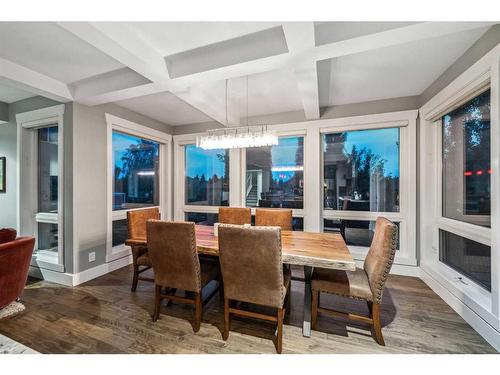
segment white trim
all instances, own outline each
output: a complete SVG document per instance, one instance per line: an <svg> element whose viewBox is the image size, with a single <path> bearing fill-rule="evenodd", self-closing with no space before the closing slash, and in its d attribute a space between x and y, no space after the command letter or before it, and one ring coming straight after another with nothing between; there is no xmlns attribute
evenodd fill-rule
<svg viewBox="0 0 500 375"><path fill-rule="evenodd" d="M450 291L450 289L443 285L423 268L420 268L420 279L432 289L437 294L459 315L475 330L491 345L498 351L500 352L500 332L489 324L480 316Z"/></svg>
<svg viewBox="0 0 500 375"><path fill-rule="evenodd" d="M162 219L170 220L172 216L172 176L171 172L172 166L172 156L171 152L172 136L168 134L107 113L105 113L105 117L107 126L107 221L106 262L110 262L130 255L130 247L123 245L112 247L112 224L114 220L123 219L127 212L135 209L127 210L113 211L112 203L113 185L113 166L112 135L113 131L117 131L159 143L159 168L160 172L159 191L159 205ZM145 209L150 207L137 208L140 209Z"/></svg>
<svg viewBox="0 0 500 375"><path fill-rule="evenodd" d="M16 122L25 128L38 128L50 124L57 123L60 116L64 116L65 105L63 104L53 106L16 114Z"/></svg>
<svg viewBox="0 0 500 375"><path fill-rule="evenodd" d="M71 275L73 276L72 281L73 286L79 285L93 279L114 271L120 268L127 266L132 263L132 257L130 254L129 256L118 259L105 263L93 268Z"/></svg>
<svg viewBox="0 0 500 375"><path fill-rule="evenodd" d="M31 266L29 270L29 275L44 280L67 286L76 286L126 266L132 263L132 256L131 255L102 264L98 266L75 274L63 273Z"/></svg>

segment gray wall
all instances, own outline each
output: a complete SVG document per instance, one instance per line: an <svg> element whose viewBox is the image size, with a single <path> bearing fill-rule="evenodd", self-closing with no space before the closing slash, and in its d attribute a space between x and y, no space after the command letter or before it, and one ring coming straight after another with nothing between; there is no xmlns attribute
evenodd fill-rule
<svg viewBox="0 0 500 375"><path fill-rule="evenodd" d="M4 122L8 122L8 104L3 102L0 102L0 124L2 124Z"/></svg>
<svg viewBox="0 0 500 375"><path fill-rule="evenodd" d="M73 230L74 272L76 273L105 263L107 228L107 128L105 118L105 112L170 134L171 130L169 126L113 104L109 104L91 107L73 103ZM96 262L88 263L88 254L94 250L96 254Z"/></svg>
<svg viewBox="0 0 500 375"><path fill-rule="evenodd" d="M17 200L16 187L16 173L17 165L16 140L17 126L9 122L4 124L0 124L0 157L6 156L6 193L0 193L0 228L9 227L16 228L17 224L17 211L16 204Z"/></svg>

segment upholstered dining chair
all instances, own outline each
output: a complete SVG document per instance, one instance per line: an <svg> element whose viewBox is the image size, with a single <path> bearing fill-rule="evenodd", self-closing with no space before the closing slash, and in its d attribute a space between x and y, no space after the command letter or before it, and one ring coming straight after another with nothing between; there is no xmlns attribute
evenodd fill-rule
<svg viewBox="0 0 500 375"><path fill-rule="evenodd" d="M251 208L233 207L220 207L218 213L218 222L225 224L233 224L238 225L251 224Z"/></svg>
<svg viewBox="0 0 500 375"><path fill-rule="evenodd" d="M353 272L315 268L312 277L312 317L311 321L312 329L316 329L317 318L318 312L326 313L334 316L338 316L367 323L373 327L377 344L386 345L382 335L380 313L384 285L392 266L397 245L397 226L386 218L379 217L376 221L375 233L369 250L365 260L363 269L358 268ZM369 317L327 309L319 306L321 292L333 294L367 302L369 311Z"/></svg>
<svg viewBox="0 0 500 375"><path fill-rule="evenodd" d="M224 325L223 340L229 339L230 321L232 315L261 319L277 323L276 352L282 353L282 344L283 322L286 311L286 306L289 306L290 282L290 274L283 271L281 248L281 228L257 227L248 228L232 225L222 224L219 228L219 256L224 284ZM230 305L235 301L271 307L276 310L276 315L270 315L249 311L242 308L245 304L238 308Z"/></svg>
<svg viewBox="0 0 500 375"><path fill-rule="evenodd" d="M129 211L127 212L128 232L128 238L129 240L146 238L146 222L150 219L160 220L160 213L158 208L150 208L148 209L144 209ZM154 281L153 279L140 276L140 274L151 268L151 262L148 254L148 250L147 246L134 244L126 241L126 245L130 245L133 258L133 278L131 290L136 292L137 285L139 280L148 281Z"/></svg>
<svg viewBox="0 0 500 375"><path fill-rule="evenodd" d="M255 226L279 226L283 230L289 231L293 230L292 225L292 209L268 209L256 208L255 211Z"/></svg>
<svg viewBox="0 0 500 375"><path fill-rule="evenodd" d="M197 252L195 232L195 224L191 222L171 222L155 220L148 220L147 226L148 250L154 273L155 289L155 305L153 317L153 321L157 321L160 313L161 301L165 299L171 301L191 304L195 304L195 322L193 328L194 332L199 332L202 316L202 289L212 280L220 280L220 270L217 263L211 262L200 262ZM177 288L194 294L194 298L188 298L188 293L183 297L175 295ZM217 292L219 288L215 288L205 301L206 303ZM166 288L166 293L162 293L162 288Z"/></svg>

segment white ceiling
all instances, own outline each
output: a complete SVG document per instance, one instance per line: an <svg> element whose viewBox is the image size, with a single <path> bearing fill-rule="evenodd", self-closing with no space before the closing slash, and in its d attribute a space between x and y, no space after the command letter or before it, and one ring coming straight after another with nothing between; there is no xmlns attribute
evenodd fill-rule
<svg viewBox="0 0 500 375"><path fill-rule="evenodd" d="M133 22L129 23L122 23L135 32L146 42L150 45L162 55L166 56L223 41L270 28L281 24L280 23L262 22Z"/></svg>
<svg viewBox="0 0 500 375"><path fill-rule="evenodd" d="M0 102L8 103L12 103L21 100L29 98L35 96L35 94L13 87L0 83Z"/></svg>
<svg viewBox="0 0 500 375"><path fill-rule="evenodd" d="M120 63L63 29L54 23L48 22L0 22L0 57L4 58L65 83L69 83L124 67Z"/></svg>
<svg viewBox="0 0 500 375"><path fill-rule="evenodd" d="M321 107L354 103L398 97L419 95L434 81L476 41L487 29L482 28L431 39L404 44L322 61L318 62L320 102Z"/></svg>
<svg viewBox="0 0 500 375"><path fill-rule="evenodd" d="M116 102L119 105L157 120L173 126L183 124L208 122L213 120L206 115L180 99L171 93L167 92L160 92L162 93L153 94L125 100Z"/></svg>
<svg viewBox="0 0 500 375"><path fill-rule="evenodd" d="M321 106L337 105L420 94L482 35L494 23L490 22L278 22L67 22L54 23L0 22L0 79L23 91L30 91L62 102L76 101L86 105L95 105L112 102L168 124L177 126L214 120L225 124L226 115L225 96L225 80L229 79L228 117L230 126L243 123L246 115L246 76L249 81L249 116L255 116L302 110L307 119L319 119ZM9 102L24 96L12 92L5 97ZM275 35L273 44L261 35Z"/></svg>

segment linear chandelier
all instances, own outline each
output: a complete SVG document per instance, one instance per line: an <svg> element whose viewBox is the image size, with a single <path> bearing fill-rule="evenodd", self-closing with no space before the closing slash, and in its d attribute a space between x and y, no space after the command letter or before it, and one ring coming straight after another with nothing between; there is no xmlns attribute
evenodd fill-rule
<svg viewBox="0 0 500 375"><path fill-rule="evenodd" d="M240 127L211 130L205 134L197 137L197 147L207 150L218 149L245 148L278 145L278 136L273 132L267 130L267 126L263 126L255 126L242 128Z"/></svg>
<svg viewBox="0 0 500 375"><path fill-rule="evenodd" d="M197 137L197 147L208 150L219 149L244 148L270 146L278 144L278 137L274 132L267 130L267 125L253 126L248 126L248 75L246 78L246 127L229 127L228 116L228 81L226 78L225 87L225 96L226 128L211 130Z"/></svg>

